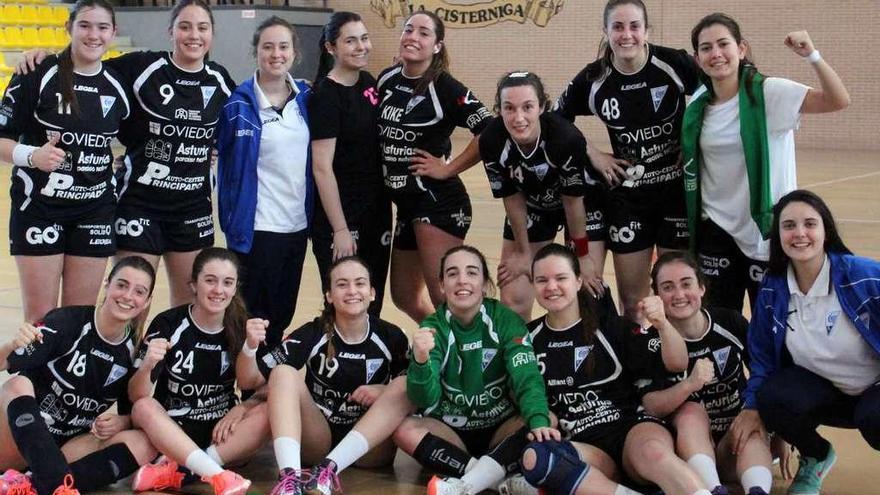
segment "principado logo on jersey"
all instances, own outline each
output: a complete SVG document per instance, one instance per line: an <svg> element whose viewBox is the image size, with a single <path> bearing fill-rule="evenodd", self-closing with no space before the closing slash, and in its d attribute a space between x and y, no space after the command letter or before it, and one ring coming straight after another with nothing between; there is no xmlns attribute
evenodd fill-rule
<svg viewBox="0 0 880 495"><path fill-rule="evenodd" d="M564 6L565 0L494 0L468 4L443 0L370 0L371 11L382 17L387 28L396 27L396 20L400 17L406 17L413 12L423 10L432 12L442 19L448 28L478 28L490 26L500 22L511 21L523 24L530 20L539 27L546 27L552 17L558 14Z"/></svg>

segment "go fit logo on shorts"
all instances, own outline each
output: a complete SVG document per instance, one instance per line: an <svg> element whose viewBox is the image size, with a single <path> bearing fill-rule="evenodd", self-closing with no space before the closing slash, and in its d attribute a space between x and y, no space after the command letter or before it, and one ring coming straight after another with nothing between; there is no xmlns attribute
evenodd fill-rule
<svg viewBox="0 0 880 495"><path fill-rule="evenodd" d="M25 234L25 238L28 244L35 245L47 244L51 245L58 241L60 235L59 231L64 229L59 225L52 225L54 226L49 226L44 229L40 229L39 227L31 227L26 230Z"/></svg>

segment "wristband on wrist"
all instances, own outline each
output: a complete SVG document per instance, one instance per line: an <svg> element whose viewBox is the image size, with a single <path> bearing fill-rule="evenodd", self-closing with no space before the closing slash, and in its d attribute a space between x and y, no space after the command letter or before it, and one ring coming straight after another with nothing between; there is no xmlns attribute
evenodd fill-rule
<svg viewBox="0 0 880 495"><path fill-rule="evenodd" d="M589 251L589 238L590 237L586 236L581 238L576 238L572 237L569 241L569 248L575 253L578 258L588 255Z"/></svg>
<svg viewBox="0 0 880 495"><path fill-rule="evenodd" d="M805 57L811 64L815 64L822 60L822 57L819 51L814 49L807 57Z"/></svg>
<svg viewBox="0 0 880 495"><path fill-rule="evenodd" d="M258 348L253 348L249 347L248 343L245 341L242 348L241 352L245 355L249 357L253 357L256 355L257 349Z"/></svg>
<svg viewBox="0 0 880 495"><path fill-rule="evenodd" d="M18 144L13 148L12 157L12 161L14 165L21 167L28 167L32 168L34 167L32 159L33 157L33 153L38 149L37 147L23 144Z"/></svg>

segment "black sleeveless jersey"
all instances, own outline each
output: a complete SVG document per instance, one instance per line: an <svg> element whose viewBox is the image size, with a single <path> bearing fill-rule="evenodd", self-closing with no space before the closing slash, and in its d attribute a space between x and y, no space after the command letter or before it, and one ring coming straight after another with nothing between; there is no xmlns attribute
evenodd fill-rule
<svg viewBox="0 0 880 495"><path fill-rule="evenodd" d="M386 384L404 372L408 366L407 352L408 346L407 338L400 328L386 321L370 316L367 334L362 341L354 343L344 342L337 332L331 337L335 355L331 360L327 358L328 339L317 319L304 325L292 333L276 348L257 361L260 370L267 379L272 369L279 364L286 364L298 369L306 366L306 384L316 404L322 411L331 425L353 425L366 412L366 408L357 403L348 401L348 396L361 385Z"/></svg>
<svg viewBox="0 0 880 495"><path fill-rule="evenodd" d="M131 409L127 394L128 381L131 375L134 344L130 334L117 343L108 342L99 333L94 319L96 308L92 306L70 306L52 310L36 325L42 334L42 343L36 341L11 353L8 358L10 373L19 373L32 381L42 416L52 435L69 438L87 432L96 418L118 401L118 410L121 415L129 414Z"/></svg>
<svg viewBox="0 0 880 495"><path fill-rule="evenodd" d="M525 196L529 207L540 210L562 210L561 194L580 197L584 195L585 171L590 163L586 153L586 142L580 131L572 124L554 113L545 113L540 115L541 134L534 150L522 150L509 136L501 117L494 118L479 137L479 149L486 171L493 196L497 198L504 198L520 192Z"/></svg>
<svg viewBox="0 0 880 495"><path fill-rule="evenodd" d="M546 324L546 315L528 324L535 351L545 381L550 409L559 419L559 427L566 437L577 436L581 438L601 435L601 431L618 422L633 419L640 406L640 399L634 384L635 377L643 374L644 357L641 353L645 346L639 344L644 338L638 325L611 313L607 313L601 317L599 326L592 344L588 343L580 322L563 330L552 329ZM593 362L592 372L588 373L587 358L592 355Z"/></svg>
<svg viewBox="0 0 880 495"><path fill-rule="evenodd" d="M626 159L631 163L628 179L623 182L622 187L635 188L657 186L681 178L681 168L679 163L681 126L685 107L685 96L693 93L699 85L699 69L692 57L683 50L677 50L650 44L648 58L643 68L633 74L623 74L612 66L602 73L598 62L593 62L577 74L557 101L555 110L572 121L578 115L596 115L607 128L615 157Z"/></svg>
<svg viewBox="0 0 880 495"><path fill-rule="evenodd" d="M210 160L215 138L215 128L221 111L235 85L225 68L214 62L207 60L201 70L192 72L176 67L169 52L131 52L106 63L120 72L133 93L133 118L121 129L120 140L126 147L125 166L118 171L119 202L155 212L167 219L176 219L211 206Z"/></svg>
<svg viewBox="0 0 880 495"><path fill-rule="evenodd" d="M742 408L746 379L744 372L748 362L748 355L744 346L749 322L738 312L720 307L703 310L709 321L708 331L700 338L693 340L685 339L689 358L688 371L678 374L670 374L666 370L659 352L659 336L654 328L649 329L648 350L651 374L643 383L643 393L665 389L686 378L690 373L698 359L707 358L714 362L715 380L704 386L702 390L691 395L690 400L702 403L708 414L713 434L722 435L727 431Z"/></svg>
<svg viewBox="0 0 880 495"><path fill-rule="evenodd" d="M415 88L419 80L405 77L402 72L402 67L398 65L384 70L379 76L377 85L379 100L379 142L385 185L395 193L412 193L431 190L431 186L438 181L427 177L413 176L409 170L414 148L426 151L435 156L449 157L451 150L450 136L456 126L468 128L475 135L480 133L492 115L471 91L447 73L441 73L437 80L429 84L423 94L415 95Z"/></svg>
<svg viewBox="0 0 880 495"><path fill-rule="evenodd" d="M193 421L215 422L222 418L238 401L235 391L235 369L233 357L229 351L224 331L210 333L196 326L190 313L190 305L182 305L159 314L152 322L138 352L134 367L139 367L146 352L149 341L155 338L166 338L171 345L163 361L154 368L152 378L156 383L154 396L173 419Z"/></svg>
<svg viewBox="0 0 880 495"><path fill-rule="evenodd" d="M13 168L10 194L14 209L31 211L42 217L63 221L77 217L115 201L113 183L111 141L119 132L121 121L130 115L129 101L124 84L115 71L104 64L94 75L73 73L73 87L78 109L63 104L57 55L48 57L29 74L13 76L6 90L0 109L0 136L38 147L44 145L51 136L58 136L57 147L65 150L65 160L57 170L47 173L35 168L17 166Z"/></svg>

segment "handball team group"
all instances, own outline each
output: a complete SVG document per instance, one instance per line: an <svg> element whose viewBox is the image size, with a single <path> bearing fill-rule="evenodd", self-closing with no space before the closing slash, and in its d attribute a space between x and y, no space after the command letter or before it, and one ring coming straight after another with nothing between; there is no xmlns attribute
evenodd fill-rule
<svg viewBox="0 0 880 495"><path fill-rule="evenodd" d="M312 82L293 78L289 71L302 53L295 27L277 15L267 18L252 35L255 75L237 85L220 62L208 57L214 34L214 16L204 0L181 0L170 10L170 52L133 52L101 62L117 33L114 9L106 0L78 0L66 25L72 41L57 55L36 49L26 52L0 103L0 160L11 163L9 243L19 273L24 321L0 350L0 369L11 373L0 389L0 495L70 495L96 491L125 479L133 492L177 490L190 483L207 482L216 495L243 495L257 486L235 471L270 444L278 466L277 480L257 480L274 495L338 494L343 469L388 467L401 449L431 473L428 494L501 494L670 495L771 494L776 468L787 495L818 495L838 456L817 430L820 424L857 429L872 448L880 451L880 263L850 252L824 199L797 186L794 133L803 114L841 111L850 104L849 91L805 30L780 35L781 45L814 69L813 86L759 72L737 20L723 13L706 14L693 28L687 50L650 43L649 12L642 0L609 0L602 11L600 56L575 75L552 101L539 75L522 66L501 75L488 106L451 74L444 22L431 11L415 11L405 19L394 64L374 76L367 72L372 40L359 13L334 12L322 30L320 67ZM491 274L481 247L465 243L473 209L460 173L482 162L492 194L506 212L497 272ZM320 271L324 308L312 321L284 336L293 318L309 244ZM594 116L606 126L612 149L600 149L573 124L578 116ZM148 315L160 260L167 271L171 310ZM406 331L381 318L387 279L391 303L412 320ZM459 126L474 136L453 156L450 135ZM617 290L613 296L602 272L610 250ZM227 248L215 247L214 199ZM123 156L113 156L114 138L125 148Z"/></svg>

